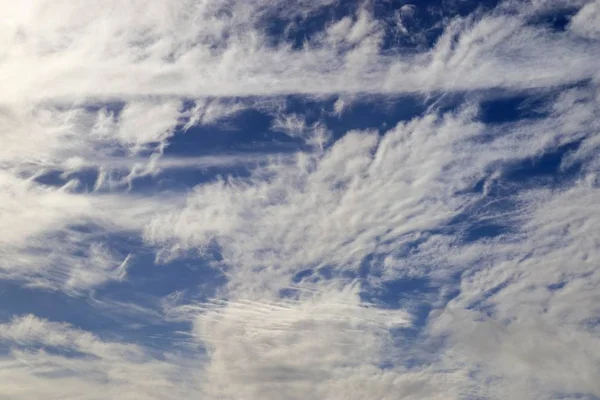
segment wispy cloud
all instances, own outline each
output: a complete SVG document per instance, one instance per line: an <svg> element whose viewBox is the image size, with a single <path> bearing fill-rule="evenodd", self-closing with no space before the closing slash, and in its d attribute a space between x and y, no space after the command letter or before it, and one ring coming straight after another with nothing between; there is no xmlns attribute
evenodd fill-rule
<svg viewBox="0 0 600 400"><path fill-rule="evenodd" d="M109 99L128 99L152 95L184 97L266 95L294 93L385 92L420 92L434 90L463 90L495 87L528 88L560 84L588 78L596 72L593 65L600 51L596 43L586 43L571 35L560 34L529 25L527 20L540 8L531 3L514 6L509 15L499 12L477 17L457 18L447 23L445 32L432 50L416 55L390 55L382 51L382 30L366 4L354 14L333 22L298 49L286 43L271 45L265 21L277 17L285 24L310 15L332 1L303 2L290 6L277 1L259 1L251 5L238 1L220 1L202 2L179 0L155 2L151 7L143 2L93 2L82 6L67 2L52 6L46 2L35 2L27 6L7 8L3 35L6 49L0 65L6 102L20 102L34 99L53 102L96 98ZM591 4L581 11L572 23L572 31L587 35L593 20L595 5Z"/></svg>
<svg viewBox="0 0 600 400"><path fill-rule="evenodd" d="M0 322L0 342L8 351L0 355L0 395L10 399L282 399L495 398L536 399L600 397L599 286L600 215L598 185L600 113L600 3L596 1L506 1L465 11L451 1L432 8L407 4L384 16L377 2L196 0L52 2L41 0L0 6L0 140L0 278L34 290L52 290L75 298L90 295L92 307L138 323L151 319L182 340L181 346L145 346L134 339L80 329L76 321L52 321L25 313ZM351 114L365 104L378 108L403 95L426 110L388 124ZM205 292L197 282L149 279L153 269L185 260L197 268L198 282L218 272L224 283ZM235 146L239 137L265 140L277 134L298 145L284 154L272 149L247 151ZM225 132L236 133L216 154L206 143ZM165 298L150 291L158 285L175 289ZM176 190L160 183L186 175ZM509 110L512 98L528 98L523 107ZM498 105L496 120L488 116L488 104ZM361 119L361 131L343 125ZM319 110L304 110L306 98ZM259 114L260 129L251 122Z"/></svg>
<svg viewBox="0 0 600 400"><path fill-rule="evenodd" d="M193 372L186 363L185 358L172 355L165 356L160 359L152 358L140 347L135 345L103 340L88 332L76 329L66 324L47 321L28 315L0 325L0 342L10 345L11 353L0 357L0 376L2 376L2 395L9 399L35 397L84 399L120 397L126 399L173 399L191 395L194 386Z"/></svg>

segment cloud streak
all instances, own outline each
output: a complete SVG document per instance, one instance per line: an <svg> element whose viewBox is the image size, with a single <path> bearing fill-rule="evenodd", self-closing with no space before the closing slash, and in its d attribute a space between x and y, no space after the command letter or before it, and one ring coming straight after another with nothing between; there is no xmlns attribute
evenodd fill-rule
<svg viewBox="0 0 600 400"><path fill-rule="evenodd" d="M366 6L309 37L302 48L297 49L287 43L271 44L266 22L270 18L278 18L293 27L294 18L307 20L332 1L302 2L293 7L282 7L278 1L261 1L251 6L239 1L201 1L179 0L158 2L149 8L144 2L94 2L81 6L65 2L51 7L45 2L33 2L28 6L9 8L3 29L6 45L0 69L8 103L27 101L55 102L93 99L116 100L153 96L182 97L274 95L295 93L322 94L369 92L389 93L481 89L500 87L515 89L557 85L589 78L597 72L592 66L600 51L596 43L583 42L579 37L593 35L594 4L588 5L575 17L568 34L554 32L527 24L540 8L532 4L506 6L512 13L494 12L479 17L457 18L445 24L443 33L433 49L413 55L389 54L383 50L382 27ZM28 67L45 64L44 71ZM15 78L24 75L29 76L26 81Z"/></svg>

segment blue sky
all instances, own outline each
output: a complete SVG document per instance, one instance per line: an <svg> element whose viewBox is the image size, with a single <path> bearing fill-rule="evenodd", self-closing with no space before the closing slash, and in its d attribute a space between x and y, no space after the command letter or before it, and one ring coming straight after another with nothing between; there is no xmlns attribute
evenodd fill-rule
<svg viewBox="0 0 600 400"><path fill-rule="evenodd" d="M0 7L0 138L0 399L198 399L600 399L600 196L598 179L600 140L600 2L587 0L471 1L208 0L96 1L81 3L34 0Z"/></svg>

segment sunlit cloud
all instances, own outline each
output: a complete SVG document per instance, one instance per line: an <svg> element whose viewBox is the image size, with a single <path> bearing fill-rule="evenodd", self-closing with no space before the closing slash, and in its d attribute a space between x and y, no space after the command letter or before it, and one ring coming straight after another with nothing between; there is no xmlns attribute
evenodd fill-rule
<svg viewBox="0 0 600 400"><path fill-rule="evenodd" d="M259 0L57 1L33 0L0 7L0 297L0 397L10 399L311 399L515 399L600 398L600 294L600 198L598 177L600 141L600 2L581 0L417 3Z"/></svg>

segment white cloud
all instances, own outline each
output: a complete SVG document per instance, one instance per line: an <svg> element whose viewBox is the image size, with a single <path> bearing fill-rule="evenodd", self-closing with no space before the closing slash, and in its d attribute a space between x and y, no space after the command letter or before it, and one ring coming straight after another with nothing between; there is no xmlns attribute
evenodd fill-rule
<svg viewBox="0 0 600 400"><path fill-rule="evenodd" d="M176 168L206 168L258 164L265 156L235 154L182 158L175 157L161 158L161 152L177 126L189 123L193 125L215 122L240 108L235 105L214 107L218 101L212 103L201 120L194 120L195 109L184 110L180 100L150 99L130 102L120 106L85 104L74 104L67 108L55 105L7 105L0 114L0 136L4 144L0 150L0 218L3 222L0 232L0 277L23 281L29 285L65 290L75 295L111 280L124 279L127 253L109 248L107 235L139 233L152 214L181 204L176 194L164 195L157 193L153 199L124 193L123 189L138 177ZM77 180L80 172L97 175L94 183ZM39 183L45 177L56 184Z"/></svg>
<svg viewBox="0 0 600 400"><path fill-rule="evenodd" d="M190 112L191 116L185 126L185 130L197 125L202 125L214 123L223 118L237 113L248 108L248 105L241 102L232 102L220 101L217 99L207 100L209 99L200 99L195 102L195 107Z"/></svg>
<svg viewBox="0 0 600 400"><path fill-rule="evenodd" d="M173 132L174 128L178 123L181 105L177 100L160 104L133 102L127 104L120 115L120 123L118 137L124 144L131 145L136 149L148 144L164 142Z"/></svg>
<svg viewBox="0 0 600 400"><path fill-rule="evenodd" d="M2 381L2 397L8 399L38 398L59 399L67 398L85 400L109 399L117 397L125 399L172 399L187 398L194 392L195 386L193 378L194 372L184 357L166 354L162 359L153 358L143 348L133 344L105 341L88 332L80 330L66 324L47 321L28 314L13 320L0 326L0 341L9 346L10 354L0 356L0 377Z"/></svg>
<svg viewBox="0 0 600 400"><path fill-rule="evenodd" d="M384 28L365 2L356 12L330 22L299 46L277 42L267 34L269 20L277 17L289 32L333 1L171 1L105 0L82 3L37 1L0 5L0 84L3 89L0 111L0 278L79 295L105 283L125 279L131 255L124 241L110 241L126 235L156 247L158 261L192 253L204 262L218 248L220 260L211 260L228 280L211 301L194 301L175 295L165 304L166 319L190 322L188 357L167 351L159 356L138 345L109 341L67 325L25 316L0 325L0 339L10 350L0 357L0 391L9 399L207 398L222 399L552 398L561 395L599 396L598 260L600 213L598 206L598 71L598 2L558 1L506 2L491 12L440 21L443 34L432 49L414 53L382 49ZM290 93L339 99L332 106L336 116L348 111L348 101L371 101L369 94L469 92L494 88L524 95L533 88L557 94L535 119L487 125L479 120L477 102L467 101L457 111L439 112L434 109L385 131L350 131L333 143L324 123L309 124L301 109L286 114L277 95ZM292 155L162 157L172 137L197 125L215 125L248 108L273 116L272 129L306 141L312 148ZM249 177L224 177L197 186L184 196L157 192L140 196L126 191L135 179L175 168L238 166L252 165ZM507 180L506 167L575 141L580 145L562 159L562 172L577 165L580 174L556 189L525 188ZM364 299L365 291L404 277L421 277L441 292L423 300L434 310L423 327L407 301L391 309ZM450 222L493 198L497 185L507 185L506 198L517 205L498 211L484 207L471 215L476 221L503 222L512 232L468 243ZM530 22L535 18L568 5L580 8L563 33ZM76 177L91 170L99 174L87 189ZM127 312L163 317L158 311L132 305ZM401 8L402 18L419 18L413 7ZM40 183L52 173L60 174L59 185ZM482 194L470 189L484 179ZM99 299L108 308L121 302ZM204 297L188 288L189 298ZM448 305L444 296L458 292Z"/></svg>
<svg viewBox="0 0 600 400"><path fill-rule="evenodd" d="M395 389L401 389L392 370L386 371L379 366L390 361L391 339L389 329L408 326L409 322L407 314L399 310L381 310L363 303L360 299L358 286L334 287L325 285L317 290L308 290L298 298L268 302L243 299L194 305L168 305L168 314L172 317L190 319L195 324L191 334L207 348L209 362L203 372L204 380L203 390L212 398L234 399L239 397L273 399L280 398L301 399L315 396L334 399L349 398L364 398L372 393L369 386L384 385L378 389L387 396ZM361 382L360 388L349 390L343 384L349 381Z"/></svg>
<svg viewBox="0 0 600 400"><path fill-rule="evenodd" d="M231 278L238 285L248 281L246 274L253 274L255 281L263 272L266 279L273 280L272 274L287 276L304 268L330 265L341 268L356 268L364 257L376 250L376 238L392 240L410 232L431 227L455 214L466 199L452 198L451 192L433 192L442 185L443 177L438 175L446 163L455 164L452 144L478 136L481 126L466 120L464 116L440 118L429 116L397 127L380 141L375 132L350 132L323 155L299 154L292 164L279 163L259 169L251 180L223 181L197 187L185 209L155 219L145 232L149 241L159 244L174 239L175 249L208 246L214 237L222 248L225 263L238 266L241 276ZM427 205L422 204L423 197L428 198Z"/></svg>
<svg viewBox="0 0 600 400"><path fill-rule="evenodd" d="M29 315L17 318L0 326L0 342L9 346L10 353L0 357L0 374L4 396L8 399L43 397L51 399L71 398L85 400L111 399L115 397L126 399L191 399L196 397L229 399L248 398L281 399L303 399L314 395L332 399L360 399L366 396L415 398L425 396L432 399L459 398L455 384L467 378L460 373L435 374L430 371L408 371L402 374L373 365L366 365L364 357L375 361L373 353L381 353L385 348L385 335L377 331L377 324L388 324L385 313L377 320L364 320L366 310L357 307L351 291L340 295L320 297L321 303L313 301L305 305L264 304L256 311L257 304L241 303L222 314L216 308L198 319L198 325L203 325L207 318L217 318L219 324L212 324L211 334L226 334L227 338L237 331L239 341L208 351L213 360L208 370L202 371L203 357L190 346L187 356L175 353L153 357L145 348L132 344L104 340L90 333L62 323L51 322ZM261 326L259 320L246 320L250 316L263 316L267 325ZM446 388L444 393L439 392L440 385Z"/></svg>
<svg viewBox="0 0 600 400"><path fill-rule="evenodd" d="M175 254L182 249L204 249L218 243L228 284L222 295L229 299L215 316L210 311L200 317L195 333L216 353L206 368L227 381L214 395L223 395L239 381L263 382L265 375L236 377L223 371L245 367L237 357L222 360L236 342L248 349L260 348L262 330L271 326L265 314L272 315L277 326L298 313L279 303L251 303L247 299L277 301L281 290L297 287L292 282L296 273L312 269L299 284L300 292L322 285L323 279L317 279L320 267L333 269L333 280L343 282L348 271L357 271L365 257L381 256L386 262L371 264L373 284L408 276L431 277L446 293L453 291L447 277L461 272L460 295L432 315L427 337L432 342L446 338L438 356L412 371L438 380L440 371L461 371L449 391L459 398L466 393L496 399L509 389L515 398L551 398L557 393L599 394L593 376L597 375L598 359L594 320L597 298L595 288L598 234L594 221L597 195L593 175L572 188L553 191L529 190L508 198L515 200L517 209L472 215L476 218L504 221L522 232L469 244L452 237L429 234L482 200L505 178L503 170L513 162L535 157L564 144L582 140L582 147L594 146L597 129L593 117L597 104L594 88L567 90L553 102L547 118L486 126L478 122L476 108L439 116L434 113L400 124L381 137L375 132L349 132L323 153L299 154L295 161L258 168L250 179L229 179L198 187L189 195L186 208L157 217L147 228L145 237ZM306 396L304 387L288 386L284 378L276 379L267 373L275 391L289 393L290 398ZM353 378L366 384L382 373L395 382L406 378L405 371L376 371ZM566 157L588 165L596 157L580 149ZM251 398L276 395L244 386L238 390ZM483 195L467 191L489 174ZM235 316L234 331L210 333ZM317 391L318 384L307 396L337 397ZM406 246L420 238L424 242L409 252ZM293 344L302 345L299 336L283 352L290 356ZM300 307L311 303L300 293ZM247 356L256 366L261 355ZM564 287L552 291L548 287L566 282ZM279 364L280 360L268 359L267 365ZM393 354L397 363L403 359L401 354ZM568 374L562 365L572 365ZM392 384L389 391L402 389ZM550 362L557 367L542 367Z"/></svg>
<svg viewBox="0 0 600 400"><path fill-rule="evenodd" d="M596 227L598 189L583 185L555 193L537 193L533 199L531 219L523 226L521 234L515 239L508 237L455 250L456 261L472 266L460 285L461 292L434 321L434 334L448 336L451 351L461 353L466 365L479 365L484 376L495 377L499 390L511 386L525 392L534 391L536 398L549 398L556 393L578 393L600 396L600 389L596 377L600 371L600 359L597 318L599 299L597 289L600 277L597 266L600 232ZM438 254L438 257L449 258L447 254Z"/></svg>
<svg viewBox="0 0 600 400"><path fill-rule="evenodd" d="M256 2L251 5L238 1L197 2L188 0L154 2L151 7L142 1L114 2L87 2L85 8L69 1L50 6L48 2L32 2L24 13L17 7L5 7L3 38L7 49L0 64L6 103L29 101L69 102L75 99L128 99L154 95L184 97L267 95L287 93L392 92L420 92L432 90L459 90L495 87L526 88L555 85L589 78L595 71L592 66L600 51L596 43L583 43L568 35L550 32L527 24L527 18L536 7L521 7L510 18L497 12L475 21L455 21L449 24L439 45L428 54L398 56L382 54L380 29L366 7L359 10L358 14L336 22L301 49L295 50L286 45L270 46L263 21L277 15L287 19L296 14L304 17L331 1L305 2L282 6L280 2ZM339 48L340 40L352 45ZM456 36L459 40L456 47L450 39Z"/></svg>
<svg viewBox="0 0 600 400"><path fill-rule="evenodd" d="M142 230L145 221L154 213L177 204L175 199L170 200L171 205L163 199L144 199L134 196L77 194L68 189L49 187L0 173L2 190L0 216L4 223L0 243L0 276L11 279L24 280L27 284L65 290L76 293L107 281L123 279L126 269L126 254L119 254L108 247L103 236L107 231L115 234Z"/></svg>
<svg viewBox="0 0 600 400"><path fill-rule="evenodd" d="M579 10L579 11L572 19L570 23L570 29L575 33L584 37L594 39L600 38L600 2L596 0L587 4Z"/></svg>
<svg viewBox="0 0 600 400"><path fill-rule="evenodd" d="M462 113L439 116L433 114L399 125L380 138L376 132L349 132L325 153L298 154L294 162L279 162L257 169L250 179L224 180L200 186L189 196L184 209L155 218L145 231L149 241L175 251L208 247L215 239L221 248L225 264L237 266L229 283L243 285L264 278L279 287L272 275L290 280L291 275L304 269L327 267L356 270L365 256L372 254L383 254L422 231L435 228L459 214L475 195L457 194L473 185L498 163L534 156L556 142L572 140L574 133L562 128L562 114L555 119L535 124L487 128L473 119L473 110L468 109ZM489 129L494 129L496 138L488 142L482 141L483 135L491 133Z"/></svg>

